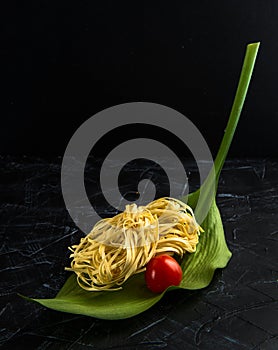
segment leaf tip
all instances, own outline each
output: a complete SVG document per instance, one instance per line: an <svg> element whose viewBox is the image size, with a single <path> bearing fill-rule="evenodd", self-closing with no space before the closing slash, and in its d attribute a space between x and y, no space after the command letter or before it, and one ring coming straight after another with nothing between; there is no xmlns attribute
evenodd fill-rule
<svg viewBox="0 0 278 350"><path fill-rule="evenodd" d="M17 295L23 299L24 299L28 301L33 301L35 300L31 298L23 295L21 293L17 293Z"/></svg>
<svg viewBox="0 0 278 350"><path fill-rule="evenodd" d="M247 45L250 46L259 47L260 45L260 41L256 42L250 43Z"/></svg>
<svg viewBox="0 0 278 350"><path fill-rule="evenodd" d="M247 45L247 50L249 51L253 51L255 56L256 56L257 53L261 43L260 42L260 41L252 43L251 43Z"/></svg>

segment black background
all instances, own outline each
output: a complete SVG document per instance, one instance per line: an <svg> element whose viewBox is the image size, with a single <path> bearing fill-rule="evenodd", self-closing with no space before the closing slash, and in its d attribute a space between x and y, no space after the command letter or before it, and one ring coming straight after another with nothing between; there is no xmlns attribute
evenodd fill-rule
<svg viewBox="0 0 278 350"><path fill-rule="evenodd" d="M37 0L25 2L9 1L7 9L1 11L1 76L0 199L0 288L0 344L7 349L151 349L155 348L212 350L219 349L277 349L277 226L278 162L271 158L277 156L278 101L277 96L278 28L278 2L274 0L262 1L155 1L149 2L65 1ZM226 240L233 256L226 269L217 270L208 288L194 291L177 291L168 294L149 310L133 318L114 322L53 311L21 299L16 293L39 298L54 297L70 274L63 269L70 262L67 247L77 243L82 236L66 210L61 191L61 157L73 133L88 118L103 109L121 103L136 101L156 102L172 107L190 118L203 134L215 155L221 140L235 92L246 45L259 40L261 45L246 103L229 155L234 160L227 160L220 177L217 200L224 226ZM136 162L122 170L121 176L129 181L120 187L121 193L133 193L137 175L149 171L152 179L158 179L159 196L168 191L168 184L156 172L156 166ZM128 136L152 137L151 129L115 130L113 142L106 134L96 149L99 154L107 152ZM89 196L104 216L111 213L101 200L90 177L87 188ZM199 176L194 163L188 166L190 184ZM96 174L100 164L94 161L88 166L88 174ZM164 131L155 136L166 144L178 142L166 139Z"/></svg>
<svg viewBox="0 0 278 350"><path fill-rule="evenodd" d="M229 156L277 156L278 100L276 96L278 51L278 1L196 1L159 1L135 3L131 2L57 1L33 1L16 3L10 2L8 12L3 11L1 48L2 64L2 107L0 148L2 154L62 155L70 138L79 125L98 111L116 104L135 101L146 101L164 104L180 111L193 121L203 134L214 153L217 149L226 124L238 80L245 49L247 43L261 41L261 46L251 85L237 133Z"/></svg>

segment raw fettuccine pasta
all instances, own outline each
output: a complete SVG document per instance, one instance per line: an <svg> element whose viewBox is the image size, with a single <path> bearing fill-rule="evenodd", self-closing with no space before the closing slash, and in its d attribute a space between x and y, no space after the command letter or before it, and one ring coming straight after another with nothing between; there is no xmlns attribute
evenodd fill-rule
<svg viewBox="0 0 278 350"><path fill-rule="evenodd" d="M82 238L79 244L71 246L71 267L66 269L76 272L78 284L83 288L90 291L113 290L121 289L121 285L131 276L145 270L145 266L152 257L162 253L175 254L182 256L187 252L195 252L201 228L196 222L193 211L188 205L176 199L164 197L156 200L145 206L127 205L125 211L113 217L100 220L86 237Z"/></svg>

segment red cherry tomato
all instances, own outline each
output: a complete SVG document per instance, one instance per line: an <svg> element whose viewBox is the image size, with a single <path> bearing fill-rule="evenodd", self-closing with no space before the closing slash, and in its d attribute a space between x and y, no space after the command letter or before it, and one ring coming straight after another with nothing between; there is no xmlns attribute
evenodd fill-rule
<svg viewBox="0 0 278 350"><path fill-rule="evenodd" d="M153 292L158 293L162 292L170 286L177 286L181 283L183 273L181 267L175 259L168 255L164 254L165 255L160 255L152 258L146 266L145 276L145 280L148 288Z"/></svg>

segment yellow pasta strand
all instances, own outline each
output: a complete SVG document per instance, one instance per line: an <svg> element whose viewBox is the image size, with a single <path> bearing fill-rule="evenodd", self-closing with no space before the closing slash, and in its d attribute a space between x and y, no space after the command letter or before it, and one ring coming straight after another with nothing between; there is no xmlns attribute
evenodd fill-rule
<svg viewBox="0 0 278 350"><path fill-rule="evenodd" d="M113 217L100 220L86 237L82 238L79 244L69 247L71 253L71 267L65 269L76 272L78 284L84 289L90 291L109 291L121 289L121 285L132 275L144 271L146 265L152 257L160 253L175 254L182 256L187 252L195 252L198 243L199 235L203 230L196 222L193 211L188 205L176 199L165 197L156 200L145 206L127 205L125 211Z"/></svg>

